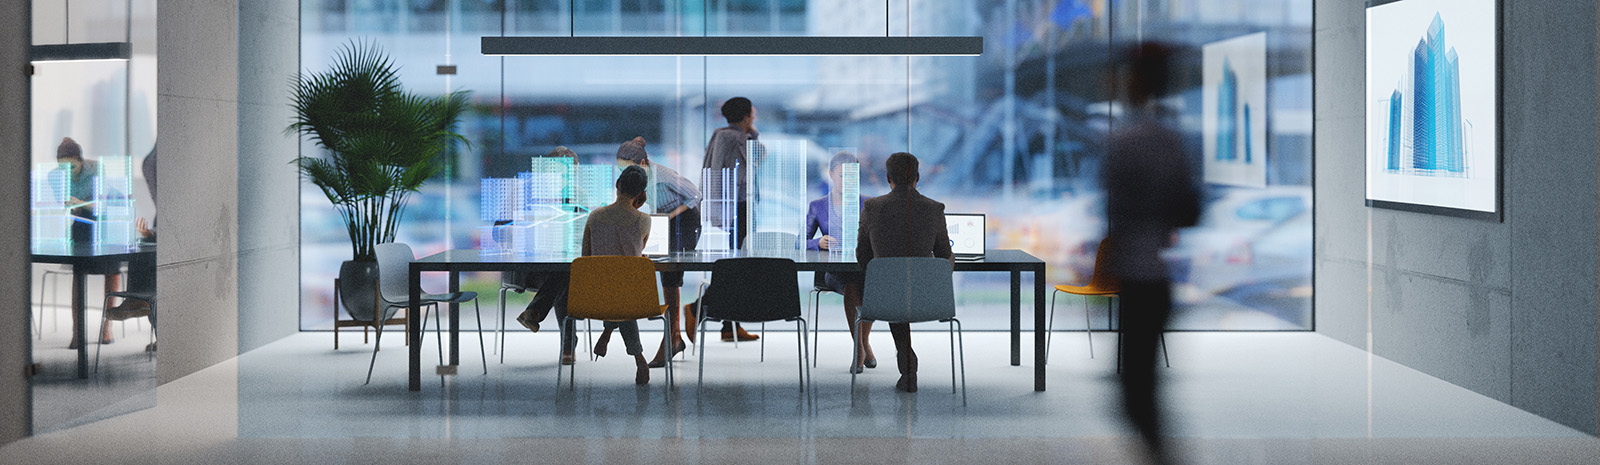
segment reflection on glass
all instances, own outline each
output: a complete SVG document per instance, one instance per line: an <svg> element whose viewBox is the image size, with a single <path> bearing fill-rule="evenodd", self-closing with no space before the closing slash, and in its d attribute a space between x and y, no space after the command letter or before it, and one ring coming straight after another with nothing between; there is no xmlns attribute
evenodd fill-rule
<svg viewBox="0 0 1600 465"><path fill-rule="evenodd" d="M1161 40L1200 52L1206 44L1259 33L1266 38L1256 58L1265 99L1245 95L1243 60L1229 59L1239 81L1238 134L1238 164L1265 171L1246 186L1209 184L1203 224L1184 233L1174 255L1181 306L1173 321L1177 329L1308 329L1311 323L1310 52L1311 0L1192 0L993 2L970 0L919 0L873 4L844 0L670 2L510 0L503 2L405 2L302 1L304 67L323 70L334 46L353 37L379 37L407 70L406 84L414 88L469 89L480 99L461 128L473 147L457 155L451 183L430 184L420 195L400 239L418 246L419 254L471 244L483 224L471 214L483 202L479 178L513 178L535 157L559 145L571 147L584 164L612 164L617 145L639 135L651 141L651 160L698 181L703 194L701 251L729 248L727 235L739 225L717 223L720 207L734 218L733 173L703 172L703 156L712 131L727 124L717 109L731 96L748 96L759 110L761 141L804 141L803 189L781 195L810 200L827 194L828 147L855 147L859 196L886 193L881 165L890 153L909 151L924 162L919 188L954 211L987 213L989 247L1022 249L1046 261L1051 283L1087 283L1105 223L1098 173L1109 132L1122 114L1107 83L1107 52L1113 43ZM477 38L486 35L978 35L985 38L985 54L978 57L487 57L476 53ZM309 203L303 210L305 329L325 328L335 260L314 264L315 249L334 250L343 239L326 209ZM957 290L970 327L1007 329L1007 275L962 274ZM1206 88L1194 68L1165 103L1202 166ZM460 65L460 75L432 75L433 66L448 61Z"/></svg>

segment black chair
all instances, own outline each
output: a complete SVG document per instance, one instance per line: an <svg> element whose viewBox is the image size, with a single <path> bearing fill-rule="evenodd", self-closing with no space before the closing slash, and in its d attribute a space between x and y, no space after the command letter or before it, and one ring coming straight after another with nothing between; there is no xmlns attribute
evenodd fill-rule
<svg viewBox="0 0 1600 465"><path fill-rule="evenodd" d="M705 341L706 322L714 320L741 323L763 323L771 321L793 321L797 324L798 336L800 388L804 393L810 381L808 367L810 360L807 322L802 315L799 290L796 284L798 269L793 260L781 258L730 258L716 261L713 265L711 282L700 297L699 327L701 341ZM703 385L706 344L701 343L699 383ZM762 338L763 354L766 339Z"/></svg>

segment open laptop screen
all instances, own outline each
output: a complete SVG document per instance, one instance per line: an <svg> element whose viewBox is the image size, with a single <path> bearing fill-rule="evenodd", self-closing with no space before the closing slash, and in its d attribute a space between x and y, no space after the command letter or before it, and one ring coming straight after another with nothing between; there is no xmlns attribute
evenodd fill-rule
<svg viewBox="0 0 1600 465"><path fill-rule="evenodd" d="M659 214L655 214L650 217L651 225L650 232L643 250L643 254L648 257L661 257L669 255L669 219L667 215Z"/></svg>
<svg viewBox="0 0 1600 465"><path fill-rule="evenodd" d="M946 213L945 218L953 254L959 256L983 255L986 248L986 223L984 214Z"/></svg>

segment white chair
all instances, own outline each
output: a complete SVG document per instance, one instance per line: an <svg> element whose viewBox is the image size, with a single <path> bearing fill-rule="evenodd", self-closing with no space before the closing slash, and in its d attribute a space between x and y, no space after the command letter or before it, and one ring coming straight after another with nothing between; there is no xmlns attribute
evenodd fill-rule
<svg viewBox="0 0 1600 465"><path fill-rule="evenodd" d="M409 294L409 264L416 259L411 247L403 243L383 243L375 246L374 251L378 262L379 272L379 297L382 302L384 318L390 317L400 308L410 307ZM487 372L487 361L481 325L481 313L475 292L468 291L445 294L422 294L419 305L430 305L434 307L436 338L442 338L438 304L473 302L479 330L480 354L485 376ZM369 382L379 343L375 342L373 362L369 363L368 384ZM419 333L426 333L426 314L421 319ZM441 364L444 360L441 339L438 343ZM381 325L376 339L381 341ZM362 319L363 317L352 313L352 317Z"/></svg>
<svg viewBox="0 0 1600 465"><path fill-rule="evenodd" d="M36 330L38 339L42 340L43 328L43 318L47 300L56 300L56 287L61 277L72 277L71 265L62 265L54 269L47 269L40 280L40 297L38 301L38 316L36 320ZM59 312L52 311L52 332L59 330Z"/></svg>
<svg viewBox="0 0 1600 465"><path fill-rule="evenodd" d="M497 324L497 335L493 346L497 346L497 352L500 356L500 363L504 364L504 357L506 306L507 291L513 291L519 294L530 291L538 292L537 288L523 285L518 279L522 273L503 272L498 295L499 316Z"/></svg>
<svg viewBox="0 0 1600 465"><path fill-rule="evenodd" d="M950 328L952 368L952 394L956 393L956 359L958 344L960 349L961 390L963 406L967 404L964 363L964 338L961 338L960 322L955 316L956 309L953 286L953 268L950 260L934 257L884 257L871 260L867 267L863 292L863 304L859 309L856 325L869 321L883 321L889 323L910 323L933 322L948 323ZM851 387L853 400L857 374L852 370ZM855 338L855 349L859 355L860 345L859 338Z"/></svg>

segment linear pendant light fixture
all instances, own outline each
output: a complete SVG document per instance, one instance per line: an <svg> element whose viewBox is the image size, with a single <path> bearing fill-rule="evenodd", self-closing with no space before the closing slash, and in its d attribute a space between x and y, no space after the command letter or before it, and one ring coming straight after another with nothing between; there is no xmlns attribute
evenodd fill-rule
<svg viewBox="0 0 1600 465"><path fill-rule="evenodd" d="M118 42L70 43L71 2L68 0L63 3L63 39L66 44L30 45L29 56L30 62L38 63L43 62L129 60L131 56L131 0L125 4L125 41Z"/></svg>
<svg viewBox="0 0 1600 465"><path fill-rule="evenodd" d="M926 36L904 37L854 36L849 37L741 36L583 36L576 37L541 36L486 36L481 39L481 53L491 56L816 56L839 55L874 56L977 56L982 54L983 40L978 36Z"/></svg>

